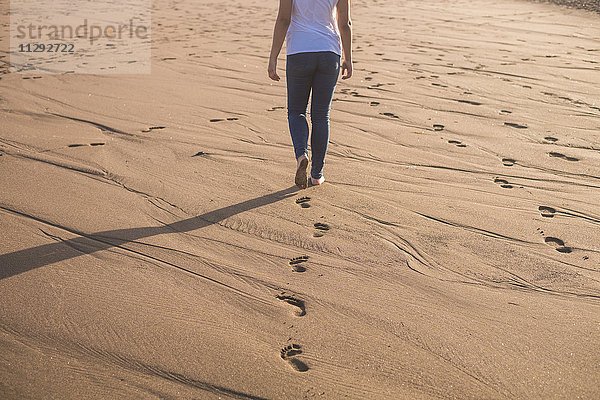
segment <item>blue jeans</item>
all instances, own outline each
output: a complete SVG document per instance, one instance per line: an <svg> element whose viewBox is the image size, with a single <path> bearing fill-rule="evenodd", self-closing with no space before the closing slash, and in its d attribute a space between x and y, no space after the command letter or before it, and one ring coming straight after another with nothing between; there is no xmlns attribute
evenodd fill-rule
<svg viewBox="0 0 600 400"><path fill-rule="evenodd" d="M311 173L312 178L318 179L322 177L325 157L329 139L329 112L340 69L340 56L332 52L324 51L322 52L309 52L293 54L287 56L286 72L288 121L296 158L307 153L307 146L309 135L309 129L306 116L309 96L312 90L311 110L310 114L312 126L311 143L312 160Z"/></svg>

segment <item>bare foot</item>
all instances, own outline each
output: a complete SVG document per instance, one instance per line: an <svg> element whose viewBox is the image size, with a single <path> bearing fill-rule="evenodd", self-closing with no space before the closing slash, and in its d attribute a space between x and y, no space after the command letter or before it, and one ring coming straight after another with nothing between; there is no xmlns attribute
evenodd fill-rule
<svg viewBox="0 0 600 400"><path fill-rule="evenodd" d="M316 186L317 185L321 185L325 180L326 179L322 176L321 178L317 179L311 177L311 181L312 185Z"/></svg>
<svg viewBox="0 0 600 400"><path fill-rule="evenodd" d="M307 188L308 184L307 180L308 178L307 174L308 162L308 158L306 155L302 155L296 160L298 161L296 174L295 177L295 181L296 185L302 189Z"/></svg>

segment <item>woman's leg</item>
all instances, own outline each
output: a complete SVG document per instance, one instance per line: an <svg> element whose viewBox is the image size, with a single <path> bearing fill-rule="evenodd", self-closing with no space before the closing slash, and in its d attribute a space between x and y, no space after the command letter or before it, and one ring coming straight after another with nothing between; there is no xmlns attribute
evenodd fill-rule
<svg viewBox="0 0 600 400"><path fill-rule="evenodd" d="M339 74L340 64L340 56L332 52L318 52L318 66L312 84L311 118L312 126L311 144L312 158L311 177L318 181L323 175L323 167L329 139L329 113L334 92Z"/></svg>
<svg viewBox="0 0 600 400"><path fill-rule="evenodd" d="M287 88L287 107L289 128L295 153L296 159L307 153L307 149L309 133L309 129L306 117L308 101L313 81L313 75L316 69L317 65L315 53L300 53L287 56L286 72Z"/></svg>

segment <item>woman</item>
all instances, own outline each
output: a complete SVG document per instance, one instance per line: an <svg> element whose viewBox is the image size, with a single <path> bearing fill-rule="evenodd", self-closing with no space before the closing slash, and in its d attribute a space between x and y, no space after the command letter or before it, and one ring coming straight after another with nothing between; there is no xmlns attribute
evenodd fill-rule
<svg viewBox="0 0 600 400"><path fill-rule="evenodd" d="M312 133L311 140L312 163L311 168L311 182L314 186L324 183L323 168L329 137L329 113L333 95L340 71L340 59L343 53L343 59L341 63L342 79L349 79L352 75L352 34L350 14L350 0L280 0L279 10L274 32L268 71L270 79L280 81L277 71L277 59L285 38L287 57L286 69L288 122L297 161L295 184L305 189L308 185L307 169L308 161L307 145L309 136L309 129L306 117L309 96L312 89L311 112Z"/></svg>

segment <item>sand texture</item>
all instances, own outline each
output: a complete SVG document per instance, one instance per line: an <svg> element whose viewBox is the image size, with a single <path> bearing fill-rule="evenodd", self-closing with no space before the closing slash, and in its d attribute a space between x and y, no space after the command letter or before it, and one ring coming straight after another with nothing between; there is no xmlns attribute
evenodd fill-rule
<svg viewBox="0 0 600 400"><path fill-rule="evenodd" d="M1 74L0 90L0 399L600 399L600 33L598 14L546 4L511 1L356 0L354 6L355 76L337 86L331 117L332 132L322 186L299 190L294 186L295 161L287 126L285 79L275 83L267 78L267 61L277 1L154 1L152 75ZM1 72L7 72L7 55L3 51ZM284 77L285 57L280 56L279 73ZM9 20L3 3L3 22Z"/></svg>

